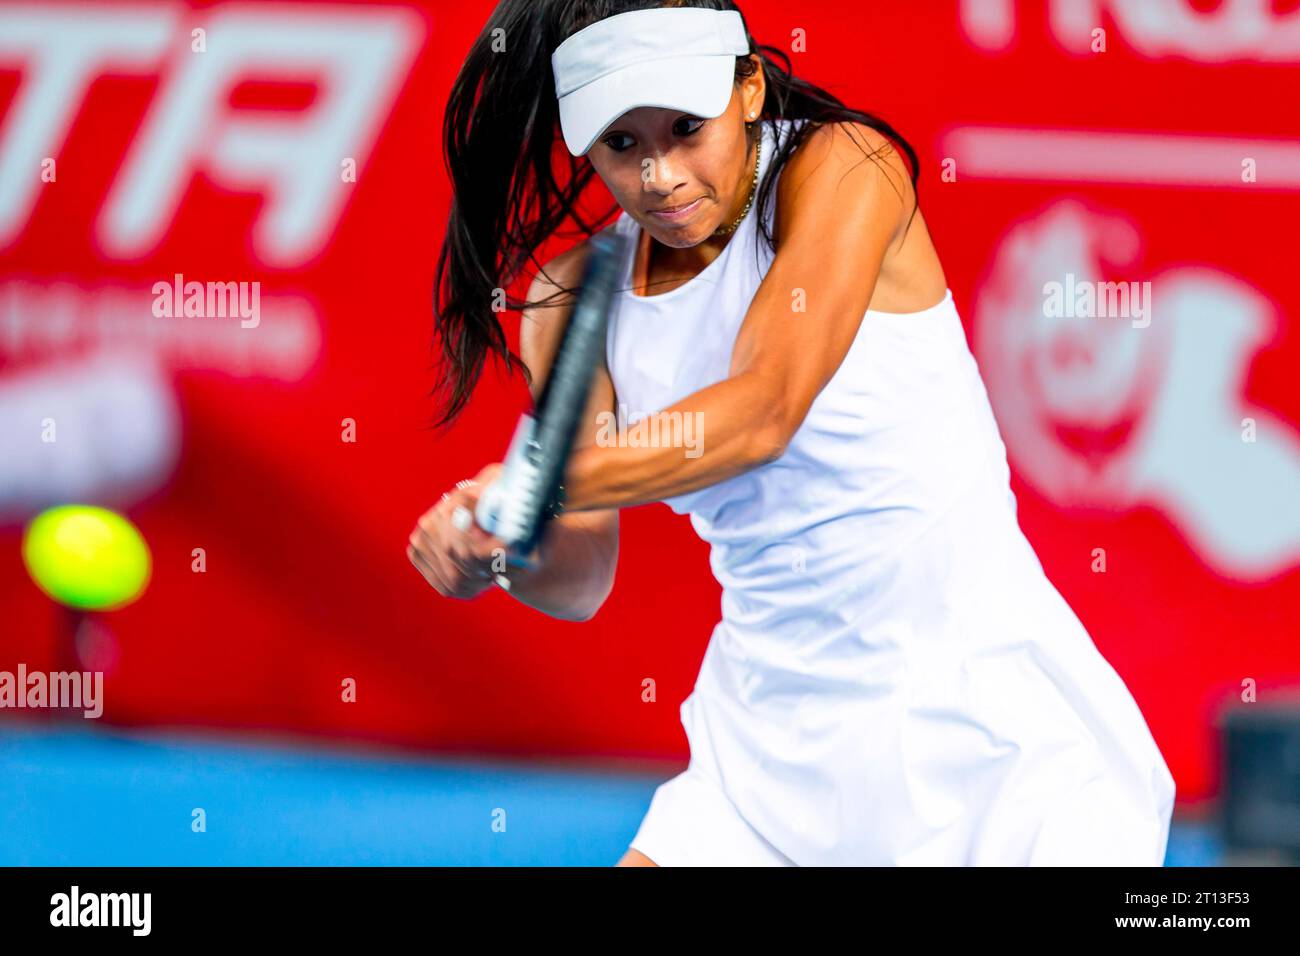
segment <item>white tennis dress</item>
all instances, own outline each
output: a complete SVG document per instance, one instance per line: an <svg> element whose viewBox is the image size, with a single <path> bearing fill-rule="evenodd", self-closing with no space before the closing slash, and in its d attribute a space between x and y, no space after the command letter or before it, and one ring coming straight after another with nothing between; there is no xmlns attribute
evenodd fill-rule
<svg viewBox="0 0 1300 956"><path fill-rule="evenodd" d="M711 568L723 588L722 617L712 634L695 687L679 709L691 750L689 769L660 786L631 845L661 865L1161 865L1176 786L1132 696L1047 577L1017 522L1006 453L950 291L938 305L909 315L866 311L853 345L778 461L668 502L711 546ZM773 254L756 233L757 203L719 257L689 282L664 294L642 297L625 290L608 334L607 359L616 395L632 423L727 377L735 337ZM775 152L774 129L764 123L763 177ZM625 212L611 227L636 237L640 227ZM828 252L827 268L856 269Z"/></svg>

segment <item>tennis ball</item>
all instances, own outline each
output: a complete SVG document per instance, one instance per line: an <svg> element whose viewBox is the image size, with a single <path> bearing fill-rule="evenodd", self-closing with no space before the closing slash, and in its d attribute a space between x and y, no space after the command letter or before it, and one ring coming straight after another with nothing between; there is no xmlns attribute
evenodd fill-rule
<svg viewBox="0 0 1300 956"><path fill-rule="evenodd" d="M129 520L111 510L85 505L63 505L43 511L31 521L24 534L22 549L24 562L35 583L53 599L76 608L92 610L105 610L120 607L138 598L148 583L151 565L150 551L142 536Z"/></svg>

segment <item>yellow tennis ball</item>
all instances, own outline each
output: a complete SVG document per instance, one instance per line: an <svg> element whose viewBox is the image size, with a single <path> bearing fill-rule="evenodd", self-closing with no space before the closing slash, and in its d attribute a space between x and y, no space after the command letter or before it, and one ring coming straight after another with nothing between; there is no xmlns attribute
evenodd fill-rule
<svg viewBox="0 0 1300 956"><path fill-rule="evenodd" d="M43 511L31 521L25 532L22 545L23 558L30 575L39 587L55 600L77 608L96 610L114 609L134 601L144 590L150 577L151 561L148 546L134 525L121 515L103 508L83 505L63 505Z"/></svg>

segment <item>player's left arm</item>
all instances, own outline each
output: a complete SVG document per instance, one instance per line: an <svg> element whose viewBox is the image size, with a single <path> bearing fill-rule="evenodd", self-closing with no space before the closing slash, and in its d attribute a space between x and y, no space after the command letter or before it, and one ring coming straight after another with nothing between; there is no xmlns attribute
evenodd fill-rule
<svg viewBox="0 0 1300 956"><path fill-rule="evenodd" d="M911 182L902 158L881 134L857 124L831 124L813 131L782 172L777 194L775 257L745 316L733 348L729 377L681 400L660 414L698 415L704 431L704 454L686 458L680 449L660 447L597 447L585 449L572 456L565 480L570 509L622 507L692 492L779 458L805 418L814 400L842 363L869 306L886 253L904 228L912 208Z"/></svg>
<svg viewBox="0 0 1300 956"><path fill-rule="evenodd" d="M739 331L732 353L731 379L750 379L766 397L767 421L760 426L780 451L798 430L814 400L842 364L870 304L886 252L904 228L913 205L910 180L901 155L882 134L860 124L835 124L818 129L790 162L779 182L777 212L777 252Z"/></svg>

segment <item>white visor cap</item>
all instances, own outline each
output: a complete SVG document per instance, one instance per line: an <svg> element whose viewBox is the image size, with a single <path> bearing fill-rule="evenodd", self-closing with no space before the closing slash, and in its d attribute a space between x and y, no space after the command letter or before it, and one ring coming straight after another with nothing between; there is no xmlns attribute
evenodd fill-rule
<svg viewBox="0 0 1300 956"><path fill-rule="evenodd" d="M655 8L616 15L594 23L565 40L553 53L552 62L562 130L567 147L573 155L584 155L610 124L627 111L641 107L661 107L711 119L724 113L730 101L735 72L735 57L751 53L740 13L697 8Z"/></svg>

